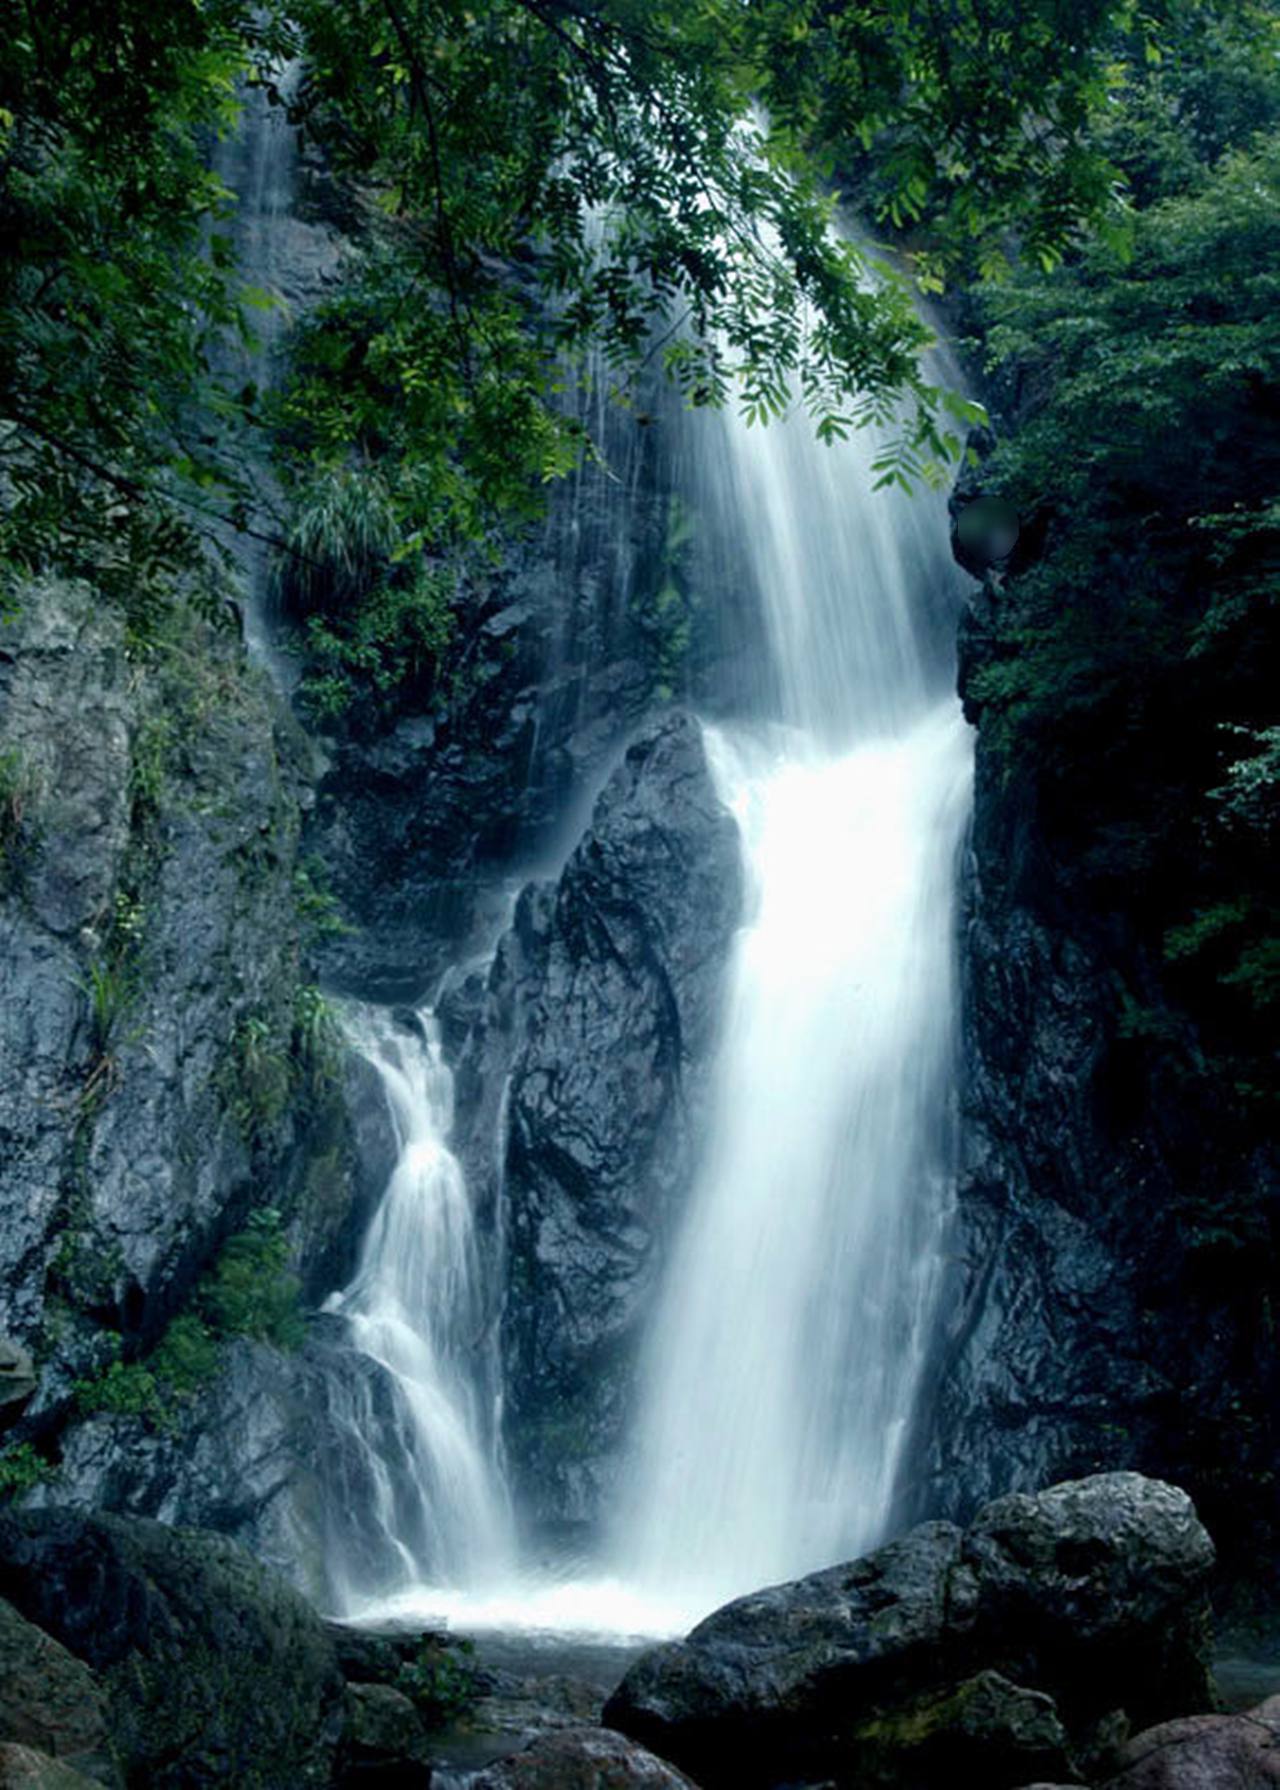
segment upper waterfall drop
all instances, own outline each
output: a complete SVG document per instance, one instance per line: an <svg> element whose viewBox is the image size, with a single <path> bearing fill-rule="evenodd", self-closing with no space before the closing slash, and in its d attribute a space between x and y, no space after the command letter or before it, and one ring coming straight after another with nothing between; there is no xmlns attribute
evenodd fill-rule
<svg viewBox="0 0 1280 1790"><path fill-rule="evenodd" d="M739 519L767 620L780 725L710 735L719 793L738 817L754 896L733 967L705 1156L678 1236L644 1361L641 1417L615 1541L617 1571L690 1621L734 1595L853 1555L882 1539L889 1522L930 1336L949 1201L955 1035L954 900L957 855L970 805L971 741L930 634L930 602L956 588L939 499L873 491L871 435L829 449L800 416L761 431L725 414L706 433L701 480L707 504Z"/></svg>

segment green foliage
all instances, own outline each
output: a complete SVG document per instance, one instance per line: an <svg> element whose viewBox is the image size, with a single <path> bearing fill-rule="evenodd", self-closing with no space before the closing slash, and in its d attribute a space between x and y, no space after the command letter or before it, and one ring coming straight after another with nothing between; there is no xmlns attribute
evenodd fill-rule
<svg viewBox="0 0 1280 1790"><path fill-rule="evenodd" d="M101 1372L77 1379L72 1386L81 1413L134 1417L145 1420L150 1427L171 1434L178 1425L182 1406L215 1376L219 1360L216 1340L197 1314L190 1312L178 1315L167 1328L159 1344L147 1359L126 1362L120 1358L121 1339L113 1337L113 1358Z"/></svg>
<svg viewBox="0 0 1280 1790"><path fill-rule="evenodd" d="M343 936L355 930L342 918L338 901L327 884L325 867L321 859L310 857L301 861L295 870L293 882L295 904L306 942L311 943L328 938Z"/></svg>
<svg viewBox="0 0 1280 1790"><path fill-rule="evenodd" d="M1107 133L1134 160L1152 116L1179 133L1184 155L1134 182L1151 201L1134 211L1125 243L1094 238L1055 274L1021 273L981 297L983 343L1001 389L1022 415L984 469L984 483L1019 509L1023 531L1012 574L993 597L990 633L966 679L966 694L1008 776L1033 773L1049 815L1093 889L1089 899L1118 906L1166 965L1167 997L1194 1016L1212 1071L1224 1085L1274 1090L1275 1022L1280 1009L1280 899L1273 854L1280 739L1272 666L1280 637L1280 341L1273 325L1280 282L1280 105L1274 17L1252 40L1206 4L1189 8L1189 40L1132 89Z"/></svg>
<svg viewBox="0 0 1280 1790"><path fill-rule="evenodd" d="M384 479L376 470L333 467L317 471L295 492L286 543L287 551L279 566L287 602L302 615L339 614L364 598L386 573L397 539L396 522Z"/></svg>
<svg viewBox="0 0 1280 1790"><path fill-rule="evenodd" d="M250 1142L259 1139L284 1112L294 1085L288 1038L262 1013L251 1013L242 1017L235 1027L221 1077L230 1110L241 1132Z"/></svg>
<svg viewBox="0 0 1280 1790"><path fill-rule="evenodd" d="M426 1638L414 1658L401 1666L394 1687L412 1700L430 1730L442 1728L462 1719L474 1708L480 1693L473 1643L463 1640L446 1644Z"/></svg>
<svg viewBox="0 0 1280 1790"><path fill-rule="evenodd" d="M323 1091L335 1081L339 1072L342 1048L341 1030L332 1005L320 989L314 985L302 984L295 993L292 1044L293 1057L299 1082L313 1094Z"/></svg>
<svg viewBox="0 0 1280 1790"><path fill-rule="evenodd" d="M17 1443L0 1448L0 1502L18 1498L50 1478L54 1472L52 1464L37 1452L30 1443Z"/></svg>
<svg viewBox="0 0 1280 1790"><path fill-rule="evenodd" d="M295 1098L312 1098L326 1089L337 1076L341 1051L340 1032L331 1007L319 989L304 983L295 990L292 1015L287 1027L259 1011L244 1015L237 1024L218 1079L232 1117L248 1143L261 1143Z"/></svg>
<svg viewBox="0 0 1280 1790"><path fill-rule="evenodd" d="M884 0L835 9L816 0L567 0L306 0L250 6L246 0L126 0L96 11L77 0L0 0L0 479L0 572L19 578L45 566L83 574L124 606L144 639L176 583L216 607L209 544L251 524L250 442L267 425L299 489L290 572L324 605L383 538L407 558L487 535L495 520L531 512L544 483L570 468L587 445L553 401L566 362L597 341L615 379L656 356L693 403L722 401L736 389L753 417L776 415L794 393L829 437L907 405L893 469L912 477L948 449L916 357L926 336L895 273L825 235L830 206L817 183L825 158L853 139L878 146L887 219L932 216L939 256L957 235L997 260L1012 231L1050 258L1082 216L1107 203L1107 175L1086 128L1112 88L1105 38L1118 20L1177 16L1186 0L1032 0L957 0L944 10ZM364 228L348 281L307 331L296 382L280 407L215 375L228 340L248 340L260 294L237 290L229 225L235 203L209 168L209 141L234 129L246 80L283 104L273 72L295 54L308 70L289 121L322 146ZM391 515L352 517L353 487L377 464ZM747 114L755 96L768 106L767 127Z"/></svg>
<svg viewBox="0 0 1280 1790"><path fill-rule="evenodd" d="M307 631L309 667L301 686L302 699L314 719L330 720L354 710L371 719L410 703L422 704L432 697L449 663L448 654L455 637L454 576L421 563L411 578L390 574L343 614L324 618L312 616Z"/></svg>
<svg viewBox="0 0 1280 1790"><path fill-rule="evenodd" d="M288 1268L288 1243L281 1230L280 1214L275 1209L265 1208L253 1213L245 1230L228 1240L211 1274L202 1285L200 1303L214 1329L223 1336L248 1336L287 1349L299 1346L305 1338L305 1323L299 1308L300 1284Z"/></svg>
<svg viewBox="0 0 1280 1790"><path fill-rule="evenodd" d="M211 1270L202 1279L190 1307L172 1320L157 1345L147 1357L124 1361L119 1336L109 1336L112 1357L101 1371L76 1379L72 1389L81 1413L135 1417L159 1432L173 1434L180 1424L182 1407L214 1379L218 1371L221 1341L234 1337L249 1337L290 1350L305 1339L305 1323L299 1306L300 1286L288 1267L288 1248L277 1211L266 1207L253 1214L246 1229L229 1239Z"/></svg>
<svg viewBox="0 0 1280 1790"><path fill-rule="evenodd" d="M144 718L136 730L131 745L129 781L132 821L135 827L144 825L158 814L165 791L170 757L174 747L177 730L174 718L169 712L162 710Z"/></svg>

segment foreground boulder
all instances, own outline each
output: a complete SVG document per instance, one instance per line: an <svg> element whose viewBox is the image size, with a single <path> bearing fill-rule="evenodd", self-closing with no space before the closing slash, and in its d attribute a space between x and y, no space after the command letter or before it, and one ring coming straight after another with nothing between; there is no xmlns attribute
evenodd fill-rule
<svg viewBox="0 0 1280 1790"><path fill-rule="evenodd" d="M0 1790L93 1790L96 1780L85 1777L62 1761L32 1748L16 1744L2 1743L0 1747Z"/></svg>
<svg viewBox="0 0 1280 1790"><path fill-rule="evenodd" d="M50 1757L58 1765L102 1785L117 1787L121 1778L112 1756L105 1699L88 1667L48 1635L24 1619L10 1604L0 1599L0 1742L8 1743L16 1756L10 1763L11 1776L29 1767L16 1754L31 1751L34 1758Z"/></svg>
<svg viewBox="0 0 1280 1790"><path fill-rule="evenodd" d="M1271 1785L1280 1786L1280 1699L1279 1695L1244 1713L1224 1716L1193 1716L1163 1723L1134 1737L1121 1751L1122 1771L1107 1784L1104 1790L1264 1790Z"/></svg>
<svg viewBox="0 0 1280 1790"><path fill-rule="evenodd" d="M470 1790L697 1790L687 1777L637 1744L605 1730L591 1727L569 1730L540 1737L525 1750L490 1767L471 1780Z"/></svg>
<svg viewBox="0 0 1280 1790"><path fill-rule="evenodd" d="M967 1531L946 1523L926 1524L869 1556L738 1600L710 1616L683 1641L652 1650L634 1665L605 1709L604 1721L687 1769L708 1790L766 1790L793 1783L951 1790L963 1757L967 1779L992 1790L1095 1770L1128 1729L1209 1707L1207 1582L1214 1550L1184 1492L1123 1472L1004 1498L986 1507Z"/></svg>
<svg viewBox="0 0 1280 1790"><path fill-rule="evenodd" d="M34 1511L0 1516L0 1594L93 1672L105 1695L111 1733L127 1782L158 1790L227 1785L242 1790L292 1790L329 1785L345 1714L344 1685L326 1627L297 1592L226 1539L200 1531L172 1530L152 1521L60 1511Z"/></svg>

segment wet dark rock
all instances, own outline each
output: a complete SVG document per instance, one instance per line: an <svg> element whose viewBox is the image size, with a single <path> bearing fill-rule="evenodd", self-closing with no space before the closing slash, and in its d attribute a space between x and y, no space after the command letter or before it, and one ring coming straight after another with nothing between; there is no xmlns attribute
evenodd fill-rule
<svg viewBox="0 0 1280 1790"><path fill-rule="evenodd" d="M423 1719L408 1696L385 1683L357 1683L348 1685L348 1721L343 1760L336 1782L344 1790L360 1790L361 1785L384 1790L425 1790L431 1779L430 1743Z"/></svg>
<svg viewBox="0 0 1280 1790"><path fill-rule="evenodd" d="M1026 1681L1052 1688L1072 1716L1123 1707L1134 1725L1144 1726L1160 1714L1211 1707L1209 1610L1205 1594L1215 1557L1213 1546L1185 1492L1135 1474L1119 1473L1059 1485L1037 1494L1011 1494L980 1511L964 1538L965 1588L952 1597L974 1595L972 1622L985 1647L998 1650L1001 1636L1012 1637L1009 1657Z"/></svg>
<svg viewBox="0 0 1280 1790"><path fill-rule="evenodd" d="M926 1524L866 1558L736 1600L698 1625L685 1641L654 1649L635 1664L605 1709L605 1721L676 1761L707 1786L769 1787L795 1782L951 1784L949 1757L966 1751L974 1780L1008 1787L1045 1772L1074 1774L1115 1731L1114 1711L1125 1707L1139 1719L1209 1706L1206 1585L1214 1553L1184 1493L1130 1474L1118 1474L997 1501L965 1533L947 1523Z"/></svg>
<svg viewBox="0 0 1280 1790"><path fill-rule="evenodd" d="M982 1784L985 1790L1008 1790L1023 1783L1029 1771L1054 1772L1066 1779L1074 1776L1069 1741L1052 1697L1013 1684L994 1671L983 1671L955 1686L905 1705L858 1727L851 1743L859 1790L903 1790L903 1786Z"/></svg>
<svg viewBox="0 0 1280 1790"><path fill-rule="evenodd" d="M1269 1315L1280 1186L1277 1152L1251 1135L1212 1046L1174 1001L1148 861L1172 814L1200 799L1178 785L1178 714L1163 716L1123 691L1038 736L1036 751L1003 749L997 672L1019 664L1020 573L1040 549L1029 525L1009 565L987 578L968 606L959 635L959 692L978 731L972 848L966 867L960 1152L953 1271L915 1460L914 1513L963 1519L999 1493L1115 1468L1135 1468L1187 1487L1222 1551L1224 1576L1273 1599L1280 1580L1280 1529L1271 1484L1280 1445L1280 1360ZM960 504L985 490L981 466L966 472L956 493Z"/></svg>
<svg viewBox="0 0 1280 1790"><path fill-rule="evenodd" d="M471 1779L467 1790L698 1790L687 1776L633 1742L600 1728L578 1728L539 1737L527 1749L483 1771Z"/></svg>
<svg viewBox="0 0 1280 1790"><path fill-rule="evenodd" d="M49 1635L23 1618L12 1605L0 1599L0 1739L50 1756L61 1765L99 1784L115 1788L121 1781L110 1743L105 1699L90 1669Z"/></svg>
<svg viewBox="0 0 1280 1790"><path fill-rule="evenodd" d="M345 1690L326 1628L298 1593L223 1537L132 1519L57 1512L27 1512L0 1517L0 1593L94 1672L106 1695L112 1736L128 1781L161 1790L254 1784L269 1790L328 1785L346 1714Z"/></svg>
<svg viewBox="0 0 1280 1790"><path fill-rule="evenodd" d="M242 1338L223 1347L220 1372L205 1388L177 1404L161 1427L133 1417L101 1415L79 1422L66 1436L61 1470L26 1500L32 1508L108 1510L216 1531L237 1542L320 1604L333 1606L329 1569L334 1559L350 1561L366 1583L394 1579L401 1560L366 1516L380 1494L371 1474L369 1444L378 1442L392 1452L401 1415L389 1377L375 1361L350 1349L342 1320L326 1316L313 1321L309 1341L295 1354Z"/></svg>
<svg viewBox="0 0 1280 1790"><path fill-rule="evenodd" d="M596 803L592 821L557 882L527 886L491 969L485 1005L457 1066L460 1118L455 1143L483 1211L506 1199L507 1282L502 1334L506 1373L506 1445L522 1503L535 1518L552 1525L594 1522L627 1420L636 1344L670 1221L691 1174L704 1082L713 1046L730 946L740 916L741 876L737 827L715 796L697 723L678 713L652 725L633 743Z"/></svg>

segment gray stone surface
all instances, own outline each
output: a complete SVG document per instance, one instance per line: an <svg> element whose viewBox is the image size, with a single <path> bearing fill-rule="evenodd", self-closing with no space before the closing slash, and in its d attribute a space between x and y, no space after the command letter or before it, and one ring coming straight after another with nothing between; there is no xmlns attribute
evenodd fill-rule
<svg viewBox="0 0 1280 1790"><path fill-rule="evenodd" d="M631 746L595 804L592 820L557 880L524 889L481 998L474 1001L458 1075L460 1120L455 1142L483 1214L505 1200L507 1273L502 1329L506 1376L507 1449L525 1511L550 1524L593 1523L600 1513L629 1411L634 1353L667 1236L693 1169L704 1086L716 1037L726 966L742 903L738 828L715 796L697 723L677 713L648 727Z"/></svg>
<svg viewBox="0 0 1280 1790"><path fill-rule="evenodd" d="M155 1329L188 1288L195 1266L248 1202L255 1152L279 1155L293 1143L288 1110L275 1114L255 1141L236 1118L242 1026L251 1019L287 1049L298 966L292 887L304 774L302 745L233 645L196 632L188 645L150 660L130 657L122 616L81 586L45 585L28 590L0 649L0 747L17 751L28 790L0 901L0 1146L6 1165L0 1196L0 1318L20 1341L36 1335L49 1289L127 1330Z"/></svg>
<svg viewBox="0 0 1280 1790"><path fill-rule="evenodd" d="M1226 1716L1192 1716L1160 1724L1135 1736L1122 1751L1120 1773L1107 1781L1106 1790L1265 1790L1280 1783L1280 1696L1248 1712Z"/></svg>
<svg viewBox="0 0 1280 1790"><path fill-rule="evenodd" d="M96 1780L88 1778L61 1761L35 1749L12 1743L0 1743L0 1790L91 1790Z"/></svg>

